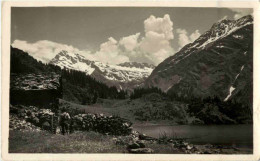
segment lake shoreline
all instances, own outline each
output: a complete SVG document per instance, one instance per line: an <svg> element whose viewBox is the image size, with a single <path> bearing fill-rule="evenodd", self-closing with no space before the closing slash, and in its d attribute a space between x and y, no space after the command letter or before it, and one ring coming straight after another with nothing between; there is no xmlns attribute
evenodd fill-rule
<svg viewBox="0 0 260 161"><path fill-rule="evenodd" d="M142 124L138 123L132 125L133 129L139 132L155 138L159 138L165 136L175 139L184 139L193 144L200 145L210 144L216 146L229 146L239 148L253 149L253 125L248 124L230 125L183 125L161 124L146 123Z"/></svg>

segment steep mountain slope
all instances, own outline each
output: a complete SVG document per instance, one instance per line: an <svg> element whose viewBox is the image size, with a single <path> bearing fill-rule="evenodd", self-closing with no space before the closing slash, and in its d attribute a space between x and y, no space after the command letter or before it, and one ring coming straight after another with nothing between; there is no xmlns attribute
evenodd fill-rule
<svg viewBox="0 0 260 161"><path fill-rule="evenodd" d="M96 61L92 61L88 60L83 56L79 54L74 53L70 53L66 51L62 51L56 55L50 62L50 63L61 67L62 68L66 67L64 68L72 69L84 72L88 75L90 75L100 81L105 83L110 86L115 86L120 89L123 89L132 88L137 85L142 83L150 74L154 68L154 67L155 66L144 63L130 62L121 63L123 64L113 65L106 64Z"/></svg>
<svg viewBox="0 0 260 161"><path fill-rule="evenodd" d="M253 20L252 16L246 16L236 20L227 20L225 19L214 24L211 29L199 37L198 39L182 48L179 52L165 60L156 67L146 81L145 86L149 87L153 86L158 87L167 92L176 94L180 96L188 98L190 96L200 97L204 98L210 96L217 96L224 101L233 100L248 105L252 105L253 79Z"/></svg>

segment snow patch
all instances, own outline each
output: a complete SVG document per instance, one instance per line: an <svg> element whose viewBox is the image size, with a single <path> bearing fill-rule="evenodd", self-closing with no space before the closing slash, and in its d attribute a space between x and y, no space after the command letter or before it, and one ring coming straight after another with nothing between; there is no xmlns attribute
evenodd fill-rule
<svg viewBox="0 0 260 161"><path fill-rule="evenodd" d="M241 72L244 68L244 64L240 69L240 71L236 76L234 81L236 81Z"/></svg>
<svg viewBox="0 0 260 161"><path fill-rule="evenodd" d="M232 96L232 93L235 89L232 85L229 90L229 93L228 96L223 100L226 101Z"/></svg>

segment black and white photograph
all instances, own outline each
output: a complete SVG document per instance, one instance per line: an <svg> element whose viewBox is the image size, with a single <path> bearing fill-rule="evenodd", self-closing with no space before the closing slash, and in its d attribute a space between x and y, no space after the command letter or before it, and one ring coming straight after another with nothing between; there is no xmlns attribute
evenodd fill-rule
<svg viewBox="0 0 260 161"><path fill-rule="evenodd" d="M10 11L10 38L9 53L10 61L8 114L9 118L8 139L8 154L34 154L38 153L51 154L94 154L98 153L107 154L171 154L224 155L254 155L254 110L253 106L254 66L254 8L212 7L128 6L26 6L11 6Z"/></svg>

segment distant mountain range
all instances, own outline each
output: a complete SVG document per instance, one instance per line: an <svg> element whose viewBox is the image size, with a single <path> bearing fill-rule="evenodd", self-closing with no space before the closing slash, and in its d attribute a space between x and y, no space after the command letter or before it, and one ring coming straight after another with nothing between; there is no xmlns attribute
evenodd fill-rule
<svg viewBox="0 0 260 161"><path fill-rule="evenodd" d="M192 43L185 45L180 51L166 59L155 68L145 82L145 86L149 87L153 86L161 88L163 91L176 94L183 97L195 96L199 98L204 98L210 96L216 96L224 101L233 100L240 103L252 105L253 85L253 17L249 15L236 20L230 20L224 19L214 24L211 28Z"/></svg>
<svg viewBox="0 0 260 161"><path fill-rule="evenodd" d="M50 62L50 64L56 65L62 67L60 68L65 68L77 70L84 72L88 75L89 75L100 81L105 83L110 86L115 86L119 89L130 89L136 87L144 82L144 81L151 73L155 66L146 63L128 62L123 63L115 65L107 64L101 62L95 61L91 61L87 59L83 56L79 54L75 53L71 53L63 50L54 57Z"/></svg>

